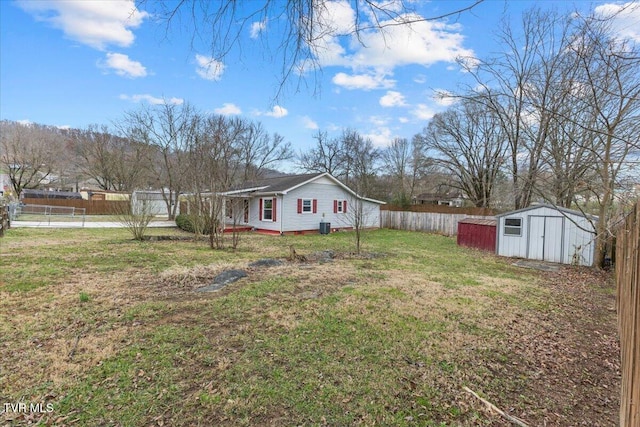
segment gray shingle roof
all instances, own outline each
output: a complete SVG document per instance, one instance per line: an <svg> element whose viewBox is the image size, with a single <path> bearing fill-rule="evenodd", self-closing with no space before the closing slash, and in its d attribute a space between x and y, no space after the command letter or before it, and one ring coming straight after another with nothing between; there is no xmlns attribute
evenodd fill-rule
<svg viewBox="0 0 640 427"><path fill-rule="evenodd" d="M313 174L290 175L247 182L244 183L237 187L230 190L231 191L239 191L245 189L251 189L262 188L258 191L262 193L280 192L285 191L323 174L321 173L311 173Z"/></svg>

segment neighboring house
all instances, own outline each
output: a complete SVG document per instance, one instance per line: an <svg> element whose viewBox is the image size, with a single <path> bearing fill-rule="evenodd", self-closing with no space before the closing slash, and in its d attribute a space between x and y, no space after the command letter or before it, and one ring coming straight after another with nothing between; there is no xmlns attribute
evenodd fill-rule
<svg viewBox="0 0 640 427"><path fill-rule="evenodd" d="M232 209L225 209L226 222L230 223L234 216L238 226L251 228L260 231L282 234L291 233L320 232L320 223L330 223L330 230L353 229L358 219L363 228L380 228L380 207L384 202L362 197L328 173L316 173L314 174L296 175L272 178L246 183L240 187L220 194L227 200L240 198L243 203L233 203L243 211L234 213Z"/></svg>
<svg viewBox="0 0 640 427"><path fill-rule="evenodd" d="M581 212L545 204L539 204L522 209L497 215L497 242L496 253L503 256L516 257L554 262L559 263L592 266L595 248L595 228L598 218Z"/></svg>
<svg viewBox="0 0 640 427"><path fill-rule="evenodd" d="M440 205L456 207L462 207L464 203L464 197L460 194L438 193L422 193L413 197L413 204L428 205Z"/></svg>

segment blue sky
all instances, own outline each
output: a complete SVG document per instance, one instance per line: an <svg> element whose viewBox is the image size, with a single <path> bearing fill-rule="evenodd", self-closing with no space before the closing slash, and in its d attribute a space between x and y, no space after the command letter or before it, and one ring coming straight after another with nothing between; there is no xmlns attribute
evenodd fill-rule
<svg viewBox="0 0 640 427"><path fill-rule="evenodd" d="M212 63L206 43L197 41L192 45L190 35L176 27L168 35L151 13L137 8L132 1L20 1L0 0L0 118L59 126L84 127L90 124L108 124L120 118L125 111L136 109L139 103L188 102L203 112L235 115L260 121L269 132L279 132L297 151L308 149L314 142L312 136L318 129L337 135L345 128L351 128L370 138L378 146L383 147L396 137L410 138L422 129L434 114L447 108L448 102L434 98L434 91L454 91L468 79L454 60L459 56L484 57L501 48L492 39L505 8L515 21L536 2L487 0L470 11L439 21L424 22L411 32L398 28L387 34L386 46L378 33L365 33L366 48L348 37L322 39L325 49L318 59L323 67L321 74L307 78L311 87L295 91L295 86L289 85L282 96L274 101L282 64L268 59L263 48L264 38L278 37L278 19L252 22L242 34L242 52L233 52L221 63ZM470 5L471 1L415 1L416 9L423 17L430 17ZM330 19L338 30L353 22L352 2L336 1L330 4ZM616 8L612 2L537 2L543 7L554 7L560 10ZM620 24L625 31L640 31L640 20L637 13ZM314 94L316 81L320 92Z"/></svg>

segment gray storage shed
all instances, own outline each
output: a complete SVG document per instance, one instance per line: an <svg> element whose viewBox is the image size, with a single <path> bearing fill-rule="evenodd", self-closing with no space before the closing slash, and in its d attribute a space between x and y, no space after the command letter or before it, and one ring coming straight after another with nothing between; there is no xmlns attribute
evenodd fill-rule
<svg viewBox="0 0 640 427"><path fill-rule="evenodd" d="M595 243L595 225L598 218L581 212L545 204L537 204L526 208L497 215L497 229L496 254L503 256L514 257L568 264L591 266L593 262Z"/></svg>

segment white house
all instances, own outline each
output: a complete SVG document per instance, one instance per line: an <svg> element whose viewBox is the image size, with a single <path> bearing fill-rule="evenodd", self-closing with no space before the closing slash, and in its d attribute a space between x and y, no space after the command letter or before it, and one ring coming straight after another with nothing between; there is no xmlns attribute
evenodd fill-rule
<svg viewBox="0 0 640 427"><path fill-rule="evenodd" d="M320 232L320 223L329 224L332 231L340 229L353 229L358 220L363 228L378 228L380 224L380 206L383 202L359 196L352 190L328 173L314 173L316 174L293 175L267 179L246 183L239 188L222 193L227 200L241 199L242 203L229 203L226 210L227 222L234 217L238 226L251 228L260 231L280 234L291 233ZM231 205L243 210L241 212L233 212Z"/></svg>
<svg viewBox="0 0 640 427"><path fill-rule="evenodd" d="M592 266L595 247L595 228L598 218L577 211L545 204L538 204L526 208L497 215L497 231L496 253L501 256L516 257L554 262L559 263Z"/></svg>

